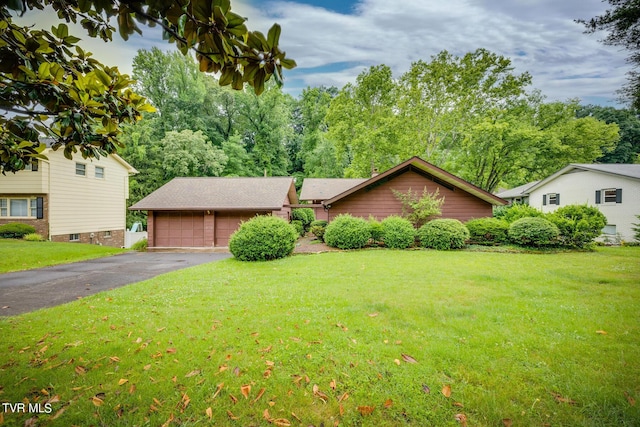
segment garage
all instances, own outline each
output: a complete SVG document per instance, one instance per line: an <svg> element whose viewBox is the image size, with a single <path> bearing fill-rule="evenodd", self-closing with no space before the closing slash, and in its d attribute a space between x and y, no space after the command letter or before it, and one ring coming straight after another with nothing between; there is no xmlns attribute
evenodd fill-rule
<svg viewBox="0 0 640 427"><path fill-rule="evenodd" d="M155 246L164 247L200 247L204 246L204 212L191 212L187 211L177 212L164 212L160 211L155 214L154 222L155 232Z"/></svg>
<svg viewBox="0 0 640 427"><path fill-rule="evenodd" d="M269 212L216 212L215 219L215 233L214 246L228 246L229 239L232 233L239 228L241 222L247 221L257 215L263 215L271 213Z"/></svg>

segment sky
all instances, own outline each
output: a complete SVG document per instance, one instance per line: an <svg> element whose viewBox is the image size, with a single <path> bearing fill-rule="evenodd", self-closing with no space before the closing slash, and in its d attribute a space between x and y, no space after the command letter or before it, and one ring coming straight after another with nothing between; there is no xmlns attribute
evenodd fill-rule
<svg viewBox="0 0 640 427"><path fill-rule="evenodd" d="M341 88L371 66L387 64L398 79L414 62L420 60L428 61L443 49L458 57L481 47L510 59L516 74L530 72L534 81L529 89L539 89L548 101L565 101L576 98L584 104L623 107L617 99L616 91L626 83L626 73L632 68L625 62L628 52L618 47L606 46L600 42L607 34L585 34L583 25L575 23L575 19L588 19L604 13L609 4L600 0L294 0L231 0L232 10L247 18L247 28L265 33L275 21L283 27L279 46L299 64L294 70L285 70L285 91L297 97L304 88L324 85ZM122 73L131 73L133 59L138 49L149 49L154 45L165 51L175 48L162 40L158 30L142 27L143 36L133 36L125 43L116 33L112 44L92 39L78 29L71 32L84 39L79 43L104 64L118 66ZM19 20L21 24L49 28L56 18L50 13L28 12Z"/></svg>

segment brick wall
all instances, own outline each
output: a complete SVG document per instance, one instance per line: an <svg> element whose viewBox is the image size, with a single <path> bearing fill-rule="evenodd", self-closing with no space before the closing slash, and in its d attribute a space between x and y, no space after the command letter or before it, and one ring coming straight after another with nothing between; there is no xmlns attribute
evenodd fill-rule
<svg viewBox="0 0 640 427"><path fill-rule="evenodd" d="M25 198L30 199L34 197L43 197L43 219L30 219L22 218L0 217L0 225L16 222L30 225L35 228L37 233L43 236L43 238L48 239L49 235L49 224L48 220L49 216L49 210L48 195L35 195L31 194L27 195L17 194L0 194L0 198Z"/></svg>
<svg viewBox="0 0 640 427"><path fill-rule="evenodd" d="M97 231L93 232L94 236L95 237L91 238L91 232L81 233L77 233L79 236L79 240L73 242L77 243L96 244L100 244L105 246L118 247L124 247L124 241L125 229L119 230L111 230L111 234L110 237L105 236L105 231ZM71 242L69 234L51 236L51 240L57 242Z"/></svg>

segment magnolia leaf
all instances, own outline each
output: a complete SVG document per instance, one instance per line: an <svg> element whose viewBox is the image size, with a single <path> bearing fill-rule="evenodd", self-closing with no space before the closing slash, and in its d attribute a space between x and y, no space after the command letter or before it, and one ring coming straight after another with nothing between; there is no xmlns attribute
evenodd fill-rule
<svg viewBox="0 0 640 427"><path fill-rule="evenodd" d="M272 422L275 426L283 427L287 427L291 426L291 422L288 420L283 418L279 418L277 419L273 419Z"/></svg>
<svg viewBox="0 0 640 427"><path fill-rule="evenodd" d="M333 379L332 379L329 384L330 388L334 390L335 392L336 388L336 381Z"/></svg>
<svg viewBox="0 0 640 427"><path fill-rule="evenodd" d="M103 406L101 405L105 402L102 399L96 396L93 396L91 399L92 403L96 406Z"/></svg>
<svg viewBox="0 0 640 427"><path fill-rule="evenodd" d="M430 394L430 389L428 385L424 384L422 386L422 391L426 394Z"/></svg>
<svg viewBox="0 0 640 427"><path fill-rule="evenodd" d="M266 390L265 388L261 388L258 393L257 396L253 399L252 403L254 403L262 397Z"/></svg>
<svg viewBox="0 0 640 427"><path fill-rule="evenodd" d="M362 416L366 416L369 415L375 410L375 406L359 406L357 407L358 413L359 411Z"/></svg>
<svg viewBox="0 0 640 427"><path fill-rule="evenodd" d="M451 395L451 387L450 385L446 385L442 388L441 392L445 397L449 398Z"/></svg>
<svg viewBox="0 0 640 427"><path fill-rule="evenodd" d="M338 398L338 402L341 402L347 400L349 397L349 393L346 392L344 393Z"/></svg>
<svg viewBox="0 0 640 427"><path fill-rule="evenodd" d="M126 379L123 378L118 381L118 385L120 386L128 382L130 380Z"/></svg>
<svg viewBox="0 0 640 427"><path fill-rule="evenodd" d="M595 332L598 334L605 335L607 335L607 332L603 330L599 330Z"/></svg>
<svg viewBox="0 0 640 427"><path fill-rule="evenodd" d="M227 410L227 414L230 419L233 420L237 420L240 419L231 412L232 411Z"/></svg>
<svg viewBox="0 0 640 427"><path fill-rule="evenodd" d="M631 406L635 406L636 402L636 400L626 391L624 391L624 394L628 402Z"/></svg>
<svg viewBox="0 0 640 427"><path fill-rule="evenodd" d="M460 413L455 415L455 419L460 423L462 427L467 427L467 418L465 414Z"/></svg>
<svg viewBox="0 0 640 427"><path fill-rule="evenodd" d="M502 420L504 427L512 427L512 420L508 418L506 418Z"/></svg>
<svg viewBox="0 0 640 427"><path fill-rule="evenodd" d="M393 406L393 402L392 399L387 399L384 403L384 407L387 408L391 408L389 407Z"/></svg>
<svg viewBox="0 0 640 427"><path fill-rule="evenodd" d="M209 407L205 410L205 413L208 419L211 420L213 416L212 409L213 408Z"/></svg>
<svg viewBox="0 0 640 427"><path fill-rule="evenodd" d="M280 25L276 23L272 26L268 32L267 41L267 43L269 50L272 50L278 46L279 41L281 33L281 29Z"/></svg>
<svg viewBox="0 0 640 427"><path fill-rule="evenodd" d="M217 389L212 398L213 399L215 399L220 392L224 386L224 383L220 383L217 385Z"/></svg>
<svg viewBox="0 0 640 427"><path fill-rule="evenodd" d="M251 385L247 385L249 384L245 385L242 385L241 388L241 392L245 399L248 399L251 389Z"/></svg>
<svg viewBox="0 0 640 427"><path fill-rule="evenodd" d="M200 374L201 372L201 370L194 370L185 375L185 378L189 378Z"/></svg>
<svg viewBox="0 0 640 427"><path fill-rule="evenodd" d="M405 354L401 354L403 360L408 363L418 363L416 359L415 360L412 356Z"/></svg>

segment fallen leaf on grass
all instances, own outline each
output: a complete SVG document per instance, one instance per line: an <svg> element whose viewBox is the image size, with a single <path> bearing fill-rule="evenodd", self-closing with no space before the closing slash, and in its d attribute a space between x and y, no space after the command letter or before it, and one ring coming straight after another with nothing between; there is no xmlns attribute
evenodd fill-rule
<svg viewBox="0 0 640 427"><path fill-rule="evenodd" d="M239 367L235 367L233 371L234 375L238 377L241 375L241 371Z"/></svg>
<svg viewBox="0 0 640 427"><path fill-rule="evenodd" d="M205 413L209 420L211 420L213 416L212 409L213 408L209 407L205 410Z"/></svg>
<svg viewBox="0 0 640 427"><path fill-rule="evenodd" d="M455 419L461 424L461 427L467 427L467 418L465 414L460 413L455 415Z"/></svg>
<svg viewBox="0 0 640 427"><path fill-rule="evenodd" d="M358 406L357 409L363 417L371 414L375 409L375 406Z"/></svg>
<svg viewBox="0 0 640 427"><path fill-rule="evenodd" d="M57 411L51 418L51 420L54 420L58 418L63 414L66 409L67 408L63 407ZM1 422L0 422L1 425L3 423ZM0 416L2 415L0 412ZM0 421L2 421L1 418Z"/></svg>
<svg viewBox="0 0 640 427"><path fill-rule="evenodd" d="M189 378L200 374L201 372L201 370L194 370L185 375L185 378Z"/></svg>
<svg viewBox="0 0 640 427"><path fill-rule="evenodd" d="M295 413L291 412L292 417L296 419L297 421L301 423L302 421Z"/></svg>
<svg viewBox="0 0 640 427"><path fill-rule="evenodd" d="M120 362L120 358L116 356L113 356L109 358L112 362L116 363Z"/></svg>
<svg viewBox="0 0 640 427"><path fill-rule="evenodd" d="M328 401L328 396L321 391L319 390L319 386L316 384L314 384L312 389L313 391L314 396L318 397L319 398L325 403Z"/></svg>
<svg viewBox="0 0 640 427"><path fill-rule="evenodd" d="M424 384L422 384L422 391L426 394L430 394L430 389L428 385Z"/></svg>
<svg viewBox="0 0 640 427"><path fill-rule="evenodd" d="M237 420L240 419L231 412L232 411L227 410L227 414L230 419L233 420Z"/></svg>
<svg viewBox="0 0 640 427"><path fill-rule="evenodd" d="M251 385L247 385L249 384L245 385L242 385L241 388L241 392L245 399L248 399L251 389Z"/></svg>
<svg viewBox="0 0 640 427"><path fill-rule="evenodd" d="M333 379L332 379L329 384L330 388L334 390L335 392L336 388L336 381Z"/></svg>
<svg viewBox="0 0 640 427"><path fill-rule="evenodd" d="M94 405L95 406L99 407L100 406L104 403L103 399L100 398L96 396L93 396L91 399L91 400Z"/></svg>
<svg viewBox="0 0 640 427"><path fill-rule="evenodd" d="M347 400L349 397L349 393L346 392L344 393L338 398L338 402L341 402Z"/></svg>
<svg viewBox="0 0 640 427"><path fill-rule="evenodd" d="M217 389L212 398L213 399L215 399L222 389L224 385L224 383L220 383L217 385Z"/></svg>
<svg viewBox="0 0 640 427"><path fill-rule="evenodd" d="M605 335L607 334L607 332L603 330L599 330L595 332L598 334Z"/></svg>
<svg viewBox="0 0 640 427"><path fill-rule="evenodd" d="M126 379L123 378L118 381L118 385L120 386L128 382L130 380Z"/></svg>
<svg viewBox="0 0 640 427"><path fill-rule="evenodd" d="M449 385L445 385L442 389L441 391L444 396L448 398L451 396L451 386Z"/></svg>
<svg viewBox="0 0 640 427"><path fill-rule="evenodd" d="M229 395L229 396L232 401L234 405L238 402L238 400L234 395L230 394Z"/></svg>
<svg viewBox="0 0 640 427"><path fill-rule="evenodd" d="M418 363L416 359L409 355L405 354L401 354L403 360L408 363Z"/></svg>
<svg viewBox="0 0 640 427"><path fill-rule="evenodd" d="M631 406L635 406L636 402L636 400L626 391L624 391L624 394L628 401Z"/></svg>
<svg viewBox="0 0 640 427"><path fill-rule="evenodd" d="M375 312L373 313L371 313L367 316L371 317L375 317L378 316L379 313Z"/></svg>
<svg viewBox="0 0 640 427"><path fill-rule="evenodd" d="M394 363L399 366L401 363L399 359L394 359Z"/></svg>
<svg viewBox="0 0 640 427"><path fill-rule="evenodd" d="M176 353L177 351L177 349L175 348L168 348L166 351L167 353L172 354Z"/></svg>
<svg viewBox="0 0 640 427"><path fill-rule="evenodd" d="M180 409L182 413L187 407L190 403L190 399L189 397L186 393L184 394L183 394L180 405Z"/></svg>
<svg viewBox="0 0 640 427"><path fill-rule="evenodd" d="M387 408L391 408L389 407L393 406L393 402L392 399L387 399L384 403L384 407Z"/></svg>
<svg viewBox="0 0 640 427"><path fill-rule="evenodd" d="M266 389L265 388L261 388L258 393L256 397L252 402L253 403L257 402L263 395L264 394Z"/></svg>
<svg viewBox="0 0 640 427"><path fill-rule="evenodd" d="M75 372L79 375L85 375L86 373L86 368L85 368L82 366L76 366L75 368Z"/></svg>
<svg viewBox="0 0 640 427"><path fill-rule="evenodd" d="M578 403L570 398L568 398L564 397L558 393L552 393L554 392L550 393L553 395L554 399L556 402L561 403L566 403L571 405L575 405Z"/></svg>
<svg viewBox="0 0 640 427"><path fill-rule="evenodd" d="M133 394L136 390L136 386L135 384L131 384L130 388L129 389L129 394Z"/></svg>
<svg viewBox="0 0 640 427"><path fill-rule="evenodd" d="M336 327L342 328L341 329L346 332L347 330L348 332L348 328L342 324L337 322Z"/></svg>
<svg viewBox="0 0 640 427"><path fill-rule="evenodd" d="M275 426L283 427L287 427L291 426L291 424L289 420L283 418L279 418L277 419L273 419L272 421Z"/></svg>
<svg viewBox="0 0 640 427"><path fill-rule="evenodd" d="M172 412L166 422L161 426L164 427L168 427L173 421L175 417L174 416Z"/></svg>
<svg viewBox="0 0 640 427"><path fill-rule="evenodd" d="M504 426L507 427L512 427L512 420L507 418L506 418L502 420Z"/></svg>

